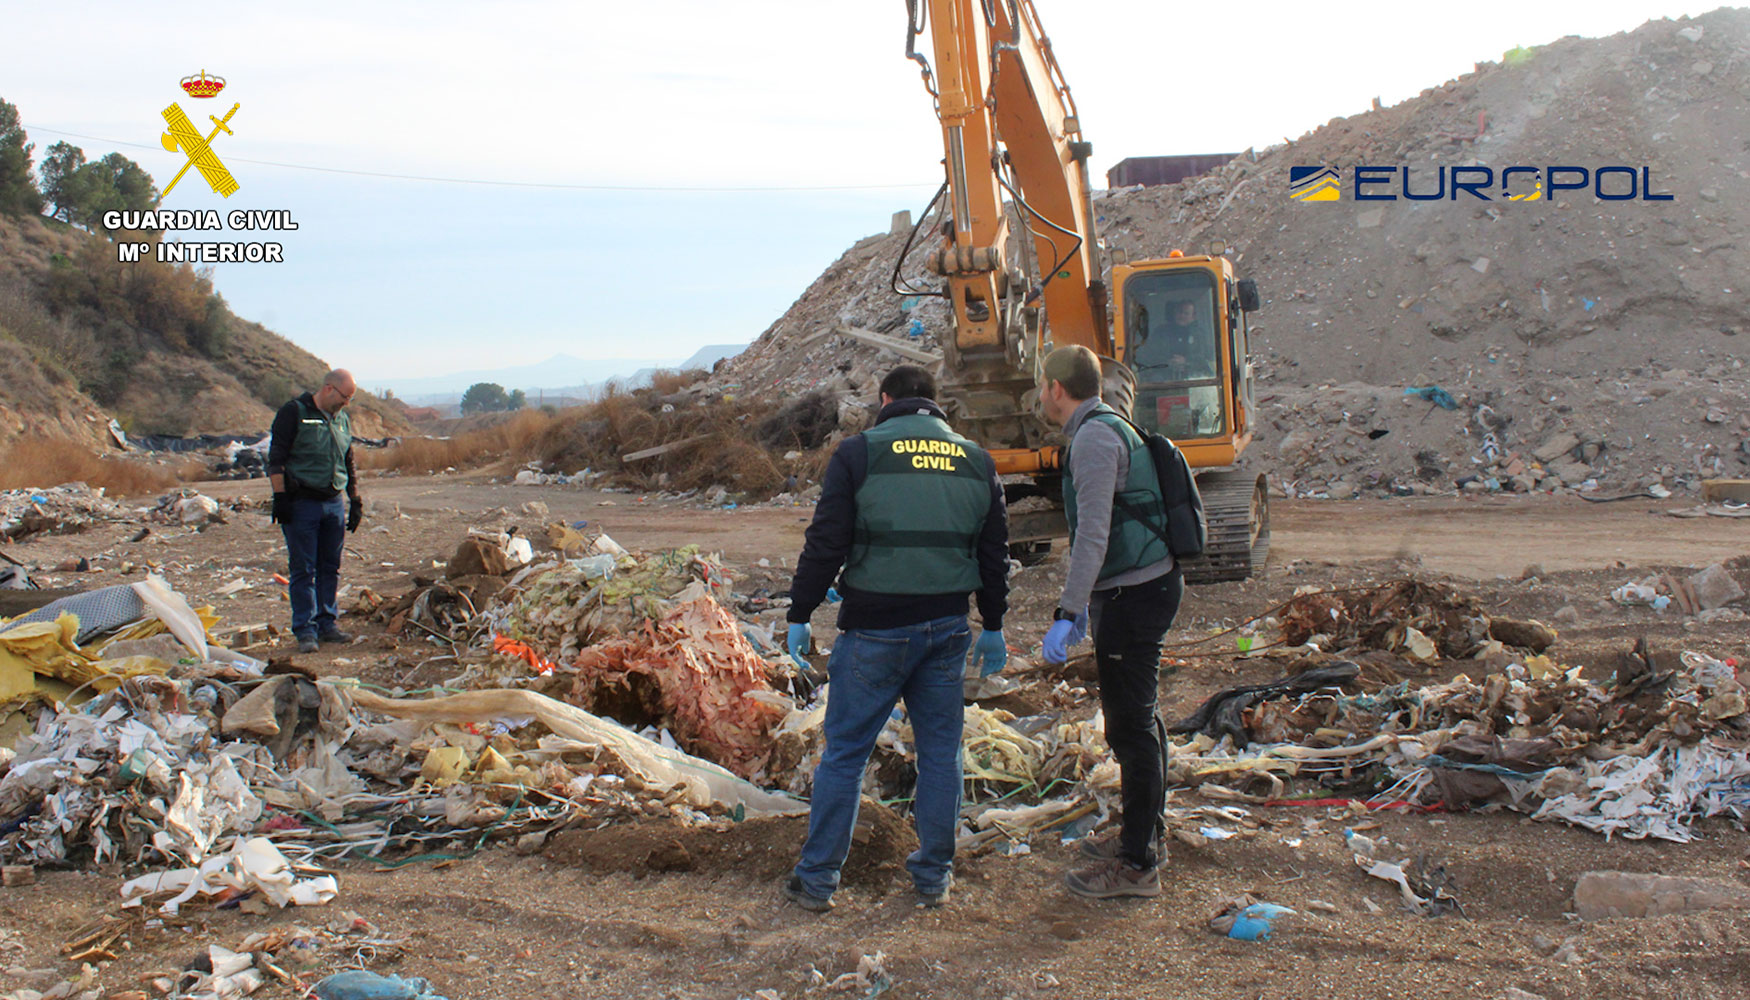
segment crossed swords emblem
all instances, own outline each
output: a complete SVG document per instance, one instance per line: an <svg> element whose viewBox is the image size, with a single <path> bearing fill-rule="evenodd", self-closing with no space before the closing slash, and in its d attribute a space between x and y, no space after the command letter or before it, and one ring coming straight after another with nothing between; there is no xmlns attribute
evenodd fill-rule
<svg viewBox="0 0 1750 1000"><path fill-rule="evenodd" d="M166 197L191 166L197 167L212 189L226 199L239 188L239 184L212 150L210 144L220 131L234 135L227 123L241 106L237 102L224 117L208 116L216 126L205 138L199 133L178 104L173 104L163 110L162 115L170 129L161 136L161 144L167 151L174 152L180 147L189 160L163 190L162 196Z"/></svg>

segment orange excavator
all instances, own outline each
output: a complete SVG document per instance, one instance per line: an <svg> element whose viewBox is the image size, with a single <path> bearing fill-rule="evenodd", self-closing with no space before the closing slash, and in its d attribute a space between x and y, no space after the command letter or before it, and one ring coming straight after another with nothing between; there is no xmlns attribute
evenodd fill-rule
<svg viewBox="0 0 1750 1000"><path fill-rule="evenodd" d="M1083 345L1102 357L1107 403L1174 440L1196 472L1210 527L1205 556L1184 564L1188 582L1243 579L1263 566L1270 541L1265 477L1241 468L1241 455L1252 439L1257 421L1245 315L1260 305L1254 282L1238 278L1220 246L1205 254L1136 261L1110 260L1099 238L1088 171L1091 147L1032 0L908 0L907 56L918 63L942 129L946 179L913 231L894 268L894 289L902 294L935 293L949 300L954 334L946 340L939 401L956 427L991 450L1009 491L1012 544L1025 562L1068 533L1061 507L1061 434L1039 411L1036 380L1044 356L1056 346ZM913 253L926 254L925 269L943 279L941 289L902 288L901 271ZM928 36L930 52L920 51L917 42Z"/></svg>

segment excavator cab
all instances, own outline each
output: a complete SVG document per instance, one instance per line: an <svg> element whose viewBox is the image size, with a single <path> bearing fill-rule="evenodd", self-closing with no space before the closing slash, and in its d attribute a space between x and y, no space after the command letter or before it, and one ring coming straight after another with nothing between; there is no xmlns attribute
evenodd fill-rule
<svg viewBox="0 0 1750 1000"><path fill-rule="evenodd" d="M951 304L954 334L944 341L939 399L954 425L991 452L998 473L1008 478L1010 549L1017 559L1037 558L1068 531L1061 503L1062 434L1039 410L1037 384L1043 357L1051 347L1082 346L1105 360L1102 397L1110 405L1175 440L1198 475L1210 535L1203 558L1184 562L1187 581L1244 579L1263 564L1269 539L1264 478L1238 470L1239 455L1252 438L1255 420L1244 313L1258 306L1255 286L1236 278L1222 246L1205 255L1112 265L1108 280L1088 166L1093 149L1032 0L908 0L906 58L916 63L942 132L944 181L894 262L892 288L899 295L939 294ZM922 263L943 281L938 289L900 284L911 246L930 219L938 241ZM929 32L928 52L917 44Z"/></svg>
<svg viewBox="0 0 1750 1000"><path fill-rule="evenodd" d="M1236 280L1231 262L1222 254L1186 256L1176 254L1165 259L1113 265L1114 345L1118 357L1135 376L1133 420L1174 440L1196 472L1209 522L1209 543L1203 558L1185 563L1186 578L1194 583L1245 578L1265 561L1269 536L1265 478L1239 470L1240 455L1252 439L1256 420L1246 314L1259 306L1256 288L1249 280Z"/></svg>

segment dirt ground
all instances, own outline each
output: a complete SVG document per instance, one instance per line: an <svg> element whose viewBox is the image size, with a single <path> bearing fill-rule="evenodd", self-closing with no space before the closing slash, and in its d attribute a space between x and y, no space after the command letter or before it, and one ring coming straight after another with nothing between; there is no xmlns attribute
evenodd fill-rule
<svg viewBox="0 0 1750 1000"><path fill-rule="evenodd" d="M440 867L419 863L388 872L364 860L340 866L341 895L328 908L250 914L231 909L190 913L184 924L131 931L126 952L97 973L104 990L146 989L145 977L179 970L210 942L235 947L248 933L358 914L404 945L377 947L372 969L427 978L451 1000L540 996L697 998L867 996L811 985L856 969L860 956L884 952L893 997L1230 998L1503 997L1510 986L1553 1000L1589 997L1740 998L1750 977L1750 914L1728 911L1583 923L1569 916L1576 877L1595 868L1697 875L1750 883L1750 839L1727 823L1704 822L1694 843L1627 842L1509 814L1356 815L1322 808L1253 810L1264 826L1231 840L1175 848L1159 901L1081 902L1060 883L1075 854L1054 836L1035 837L1029 854L963 858L950 906L938 911L915 909L903 867L909 824L883 808L853 858L833 913L812 915L785 903L778 890L806 827L801 819L753 820L718 831L653 821L556 834L539 854L520 856L503 844ZM1606 601L1609 589L1658 569L1687 569L1750 555L1750 525L1741 520L1669 517L1676 500L1589 504L1572 497L1275 503L1271 571L1261 580L1191 589L1170 641L1184 643L1268 610L1302 586L1382 581L1410 574L1453 582L1500 614L1565 620L1556 656L1606 670L1633 639L1743 658L1750 649L1743 620L1706 624ZM468 527L517 525L538 538L542 517L521 512L529 500L548 504L552 519L587 520L633 550L699 542L754 586L783 590L811 509L749 506L727 511L568 487L516 487L454 476L369 479L373 515L353 537L343 582L394 596L448 555ZM115 524L11 546L14 557L47 566L73 554L89 557L101 574L47 574L45 585L105 585L123 562L157 566L197 605L211 599L228 625L286 619L271 573L283 571L283 550L261 507L200 531L166 525L131 543L136 524ZM37 884L0 890L0 968L77 970L59 959L60 944L114 909L123 870L39 871ZM1426 920L1403 911L1392 888L1355 870L1340 830L1371 821L1402 855L1427 854L1448 866L1465 913ZM432 658L445 650L348 618L358 642L308 658L321 672L413 688L442 677ZM1273 667L1210 642L1163 689L1166 715L1184 714L1214 689L1273 676ZM1204 928L1222 899L1243 892L1295 908L1268 943L1233 942ZM1012 648L1036 647L1061 577L1056 559L1020 575L1008 632ZM204 484L214 498L264 497L260 482ZM232 578L252 585L229 599L211 596ZM816 630L830 644L830 611L821 611ZM257 996L293 995L272 982ZM1181 791L1175 808L1203 801Z"/></svg>

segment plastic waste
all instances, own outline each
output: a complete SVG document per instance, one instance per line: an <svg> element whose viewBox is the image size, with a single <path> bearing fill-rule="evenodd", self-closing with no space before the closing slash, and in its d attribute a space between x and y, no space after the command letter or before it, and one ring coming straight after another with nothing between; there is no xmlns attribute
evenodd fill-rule
<svg viewBox="0 0 1750 1000"><path fill-rule="evenodd" d="M614 555L604 553L572 560L572 564L582 573L586 579L611 578L616 565L616 559Z"/></svg>
<svg viewBox="0 0 1750 1000"><path fill-rule="evenodd" d="M1617 588L1611 592L1611 599L1619 604L1627 606L1636 605L1646 605L1662 609L1664 605L1659 603L1660 596L1653 587L1644 584L1630 582ZM1670 602L1666 597L1665 604Z"/></svg>
<svg viewBox="0 0 1750 1000"><path fill-rule="evenodd" d="M1359 856L1370 858L1374 857L1377 846L1376 842L1372 839L1356 832L1353 828L1345 828L1343 834L1346 843L1350 850Z"/></svg>
<svg viewBox="0 0 1750 1000"><path fill-rule="evenodd" d="M1209 930L1239 940L1253 941L1270 939L1272 930L1271 922L1281 916L1295 914L1296 910L1276 904L1257 902L1248 894L1223 901L1221 908L1208 922Z"/></svg>
<svg viewBox="0 0 1750 1000"><path fill-rule="evenodd" d="M321 1000L444 1000L424 978L414 977L385 976L365 970L347 970L327 977L315 984L311 992Z"/></svg>
<svg viewBox="0 0 1750 1000"><path fill-rule="evenodd" d="M1278 917L1296 913L1293 909L1275 904L1257 903L1244 909L1228 932L1228 937L1246 941L1269 940L1272 931L1271 921Z"/></svg>
<svg viewBox="0 0 1750 1000"><path fill-rule="evenodd" d="M1404 390L1404 395L1417 397L1430 402L1443 409L1451 410L1457 409L1458 405L1452 396L1443 388L1436 386L1424 386L1422 387L1409 387Z"/></svg>

